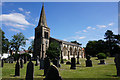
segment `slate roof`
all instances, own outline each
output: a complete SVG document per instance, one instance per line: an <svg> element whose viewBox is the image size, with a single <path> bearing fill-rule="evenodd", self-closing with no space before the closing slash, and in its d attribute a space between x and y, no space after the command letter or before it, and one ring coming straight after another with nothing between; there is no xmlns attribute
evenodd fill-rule
<svg viewBox="0 0 120 80"><path fill-rule="evenodd" d="M61 43L68 45L76 46L80 47L80 45L73 43L61 40L50 37L50 38L55 40L59 42L63 42Z"/></svg>

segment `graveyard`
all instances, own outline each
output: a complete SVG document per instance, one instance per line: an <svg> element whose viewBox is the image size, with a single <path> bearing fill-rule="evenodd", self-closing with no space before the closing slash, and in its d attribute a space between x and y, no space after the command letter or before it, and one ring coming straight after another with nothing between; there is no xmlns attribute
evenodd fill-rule
<svg viewBox="0 0 120 80"><path fill-rule="evenodd" d="M85 58L81 58L80 61L81 64L76 64L76 69L70 69L70 66L72 66L64 63L66 62L65 60L63 65L62 63L60 68L58 68L59 73L62 78L63 79L67 79L72 78L70 79L74 78L72 79L78 78L84 80L84 79L88 78L95 78L93 79L97 78L99 79L100 77L100 80L106 80L107 78L110 79L118 79L118 77L116 77L116 69L114 61L114 57L109 57L105 60L106 62L106 64L99 65L98 62L99 64L99 59L98 61L96 57L92 57L91 59L93 64L93 67L86 67L85 65L85 61L86 59ZM15 73L15 64L17 63L4 63L4 67L2 69L2 74L3 80L5 79L9 79L10 78L14 80L19 79L24 80L26 75L27 62L26 64L23 64L23 68L20 69L20 76L16 77L14 77ZM34 67L34 79L42 79L46 77L42 75L44 75L44 70L39 70L40 68L39 64L38 66L35 66ZM35 61L32 61L34 64L35 65ZM83 79L81 78L85 78ZM52 66L52 63L51 64Z"/></svg>
<svg viewBox="0 0 120 80"><path fill-rule="evenodd" d="M33 3L34 4L34 8L29 5L30 9L37 10L31 12L27 10L28 5L25 11L25 9L18 7L18 13L9 13L3 12L3 15L2 15L4 23L4 27L5 26L11 25L10 26L15 27L7 30L10 30L10 32L6 30L8 28L7 27L2 30L0 27L0 30L2 34L2 45L0 45L2 48L2 53L0 57L1 61L0 65L1 63L2 80L119 80L120 78L120 53L119 55L120 49L120 35L114 30L114 26L119 26L114 23L118 23L117 22L113 20L112 22L107 20L109 20L113 17L109 18L108 14L110 14L109 10L110 10L112 14L110 15L114 15L113 14L111 10L115 10L113 8L107 9L106 5L112 5L111 7L113 6L112 4L116 5L115 3L109 4L105 4L105 10L103 10L104 8L100 8L94 3L88 5L94 5L96 9L89 9L90 7L86 10L86 6L82 6L84 4L78 3L82 5L78 8L78 9L74 7L73 11L64 13L69 9L64 9L65 5L62 9L60 5L59 8L54 9L52 8L54 7L48 8L49 4L45 3L48 6L44 7L44 3L41 3L42 8L41 9ZM53 13L58 14L54 12L49 14L49 9L51 13L51 8L54 11L59 10L60 7L63 11L65 16L66 15L70 14L75 17L75 19L71 18L71 16L66 17L55 15ZM101 20L101 19L104 16L96 15L96 12L101 13L102 11L104 15L106 10L106 15L107 17L108 15L108 19ZM88 10L95 10L93 16L89 15L89 16L84 15L89 12L94 12ZM82 11L77 15L72 15L74 14L73 12L74 12L78 13L79 12L74 11L75 10L79 11L79 9L81 10L85 10L87 11L86 12ZM45 7L47 12L48 9L48 18L46 18L45 11ZM32 17L35 13L36 14L36 18L34 20ZM52 18L56 18L56 20L51 26L50 23L52 23L54 19ZM41 11L41 12L39 17L36 13L40 14L38 13L39 10ZM13 21L12 23L8 23L9 19ZM7 7L4 9L4 11L8 11ZM73 22L66 22L70 19ZM62 21L58 21L59 17L60 17ZM73 27L75 23L77 27L73 28ZM20 31L16 29L15 28L19 27ZM16 34L10 34L13 33L12 31L16 32ZM31 29L27 29L28 26L32 28ZM60 24L56 23L59 22L63 25L61 26ZM70 36L65 36L65 34L63 33L65 33ZM51 18L51 14L55 16ZM32 30L34 30L34 36L32 32ZM95 22L95 21L100 19L100 20L100 21ZM66 23L64 24L61 23L63 21ZM53 34L50 33L54 31L54 36ZM83 22L82 22L85 18L85 23ZM107 23L104 23L104 21L108 21ZM39 24L30 23L35 22ZM68 27L64 28L66 24ZM74 3L74 6L78 5ZM97 5L101 5L103 3L101 3ZM67 19L65 22L63 19ZM23 30L27 30L22 32L20 32ZM100 33L100 37L96 37L99 35ZM82 18L82 14L83 14L84 17ZM99 17L100 18L96 18L95 16ZM116 13L117 11L119 9L116 9ZM18 21L15 20L16 17ZM21 20L19 22L19 19L23 19ZM71 25L69 27L68 23ZM58 35L58 38L56 37L55 36ZM90 23L94 23L95 24L90 24ZM98 11L96 10L100 10L100 12ZM30 14L30 13L34 13L34 14ZM29 18L28 22L27 18ZM48 23L47 25L47 21L48 19ZM88 25L86 25L86 21ZM8 17L11 16L12 14L12 17ZM24 5L26 5L25 2ZM88 17L91 16L91 18ZM93 19L94 16L95 19ZM91 20L92 17L93 20ZM79 23L80 20L81 23ZM9 3L4 3L7 4ZM71 9L73 8L68 8ZM89 21L94 21L92 22ZM72 25L70 24L73 23ZM15 25L12 24L17 24ZM93 26L96 25L95 27Z"/></svg>

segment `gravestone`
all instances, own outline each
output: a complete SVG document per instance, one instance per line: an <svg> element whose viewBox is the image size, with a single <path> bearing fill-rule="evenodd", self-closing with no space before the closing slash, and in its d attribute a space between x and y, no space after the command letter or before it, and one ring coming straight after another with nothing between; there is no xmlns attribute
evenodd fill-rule
<svg viewBox="0 0 120 80"><path fill-rule="evenodd" d="M48 57L47 56L44 60L44 74L45 76L50 66L50 61Z"/></svg>
<svg viewBox="0 0 120 80"><path fill-rule="evenodd" d="M8 63L9 62L8 57L5 61L5 63Z"/></svg>
<svg viewBox="0 0 120 80"><path fill-rule="evenodd" d="M23 61L21 57L20 62L20 68L23 68Z"/></svg>
<svg viewBox="0 0 120 80"><path fill-rule="evenodd" d="M77 56L77 64L80 64L79 60L79 56Z"/></svg>
<svg viewBox="0 0 120 80"><path fill-rule="evenodd" d="M27 60L27 56L24 56L24 64L26 64Z"/></svg>
<svg viewBox="0 0 120 80"><path fill-rule="evenodd" d="M45 78L42 80L62 80L62 79L59 75L59 73L57 67L53 65L52 64L49 68Z"/></svg>
<svg viewBox="0 0 120 80"><path fill-rule="evenodd" d="M57 67L59 67L59 60L55 58L55 60L53 60L53 64Z"/></svg>
<svg viewBox="0 0 120 80"><path fill-rule="evenodd" d="M73 56L73 58L71 58L71 65L70 69L76 69L76 60Z"/></svg>
<svg viewBox="0 0 120 80"><path fill-rule="evenodd" d="M32 61L31 62L31 58L29 62L27 65L26 78L26 80L34 80L34 65Z"/></svg>
<svg viewBox="0 0 120 80"><path fill-rule="evenodd" d="M13 57L12 57L8 59L9 61L9 63L13 63L14 59Z"/></svg>
<svg viewBox="0 0 120 80"><path fill-rule="evenodd" d="M44 60L42 59L40 59L40 70L44 69Z"/></svg>
<svg viewBox="0 0 120 80"><path fill-rule="evenodd" d="M101 59L99 64L105 64L105 60Z"/></svg>
<svg viewBox="0 0 120 80"><path fill-rule="evenodd" d="M67 61L66 64L71 64L71 62L69 61Z"/></svg>
<svg viewBox="0 0 120 80"><path fill-rule="evenodd" d="M4 65L4 60L2 58L1 63L1 67L5 66Z"/></svg>
<svg viewBox="0 0 120 80"><path fill-rule="evenodd" d="M86 60L87 58L86 63L86 67L92 67L92 61L90 60L90 56L88 56L90 55L86 56Z"/></svg>
<svg viewBox="0 0 120 80"><path fill-rule="evenodd" d="M20 76L20 67L18 59L15 67L15 76Z"/></svg>
<svg viewBox="0 0 120 80"><path fill-rule="evenodd" d="M11 57L11 63L15 62L14 61L14 57Z"/></svg>
<svg viewBox="0 0 120 80"><path fill-rule="evenodd" d="M36 57L35 61L36 59L36 63L35 66L38 66L38 57Z"/></svg>
<svg viewBox="0 0 120 80"><path fill-rule="evenodd" d="M115 57L115 63L117 71L117 76L120 76L120 54L116 54Z"/></svg>
<svg viewBox="0 0 120 80"><path fill-rule="evenodd" d="M61 58L61 63L64 64L63 57L62 55Z"/></svg>

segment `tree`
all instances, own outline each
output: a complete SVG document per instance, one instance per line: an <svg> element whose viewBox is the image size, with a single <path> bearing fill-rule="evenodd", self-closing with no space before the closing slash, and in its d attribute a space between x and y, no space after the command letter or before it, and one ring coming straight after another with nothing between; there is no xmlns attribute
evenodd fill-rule
<svg viewBox="0 0 120 80"><path fill-rule="evenodd" d="M29 53L33 53L34 43L34 39L33 41L32 39L31 44L28 48Z"/></svg>
<svg viewBox="0 0 120 80"><path fill-rule="evenodd" d="M85 52L87 55L96 56L97 54L102 52L103 53L107 54L108 50L107 52L107 44L104 42L106 41L100 40L96 41L89 41L86 46L85 51Z"/></svg>
<svg viewBox="0 0 120 80"><path fill-rule="evenodd" d="M51 60L55 60L54 59L59 57L60 55L60 48L58 43L56 42L51 42L49 47L47 51L46 52L47 58L48 56Z"/></svg>
<svg viewBox="0 0 120 80"><path fill-rule="evenodd" d="M16 54L19 50L20 46L24 47L26 44L26 40L29 40L26 38L25 37L22 33L18 33L15 35L11 37L14 38L10 41L11 47L12 48L16 51Z"/></svg>
<svg viewBox="0 0 120 80"><path fill-rule="evenodd" d="M109 52L112 56L112 48L114 44L115 41L113 40L115 40L113 32L111 30L107 30L105 33L104 37L105 36L104 40L105 38L106 40L107 45L108 43Z"/></svg>
<svg viewBox="0 0 120 80"><path fill-rule="evenodd" d="M7 38L6 39L5 34L0 28L0 30L2 33L2 53L7 53L7 52L9 48L9 42Z"/></svg>

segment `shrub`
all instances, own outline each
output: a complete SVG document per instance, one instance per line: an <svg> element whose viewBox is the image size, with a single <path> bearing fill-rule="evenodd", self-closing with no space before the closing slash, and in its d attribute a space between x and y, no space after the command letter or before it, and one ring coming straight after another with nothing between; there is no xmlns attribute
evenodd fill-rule
<svg viewBox="0 0 120 80"><path fill-rule="evenodd" d="M102 53L98 53L97 57L99 58L97 59L106 59L107 58L106 54Z"/></svg>

